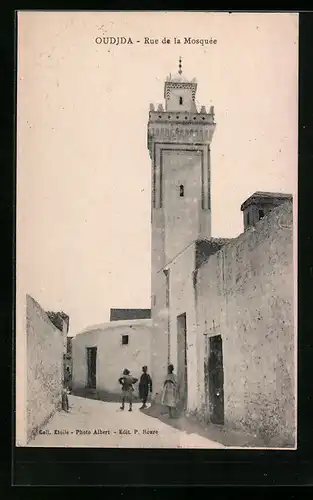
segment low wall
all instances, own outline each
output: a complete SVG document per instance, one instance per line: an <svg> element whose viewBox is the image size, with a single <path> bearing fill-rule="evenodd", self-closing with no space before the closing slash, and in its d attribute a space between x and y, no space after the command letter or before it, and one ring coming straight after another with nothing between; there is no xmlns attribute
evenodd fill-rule
<svg viewBox="0 0 313 500"><path fill-rule="evenodd" d="M47 315L36 301L31 297L27 295L27 437L28 442L36 432L52 415L60 406L63 375L64 334L52 324Z"/></svg>

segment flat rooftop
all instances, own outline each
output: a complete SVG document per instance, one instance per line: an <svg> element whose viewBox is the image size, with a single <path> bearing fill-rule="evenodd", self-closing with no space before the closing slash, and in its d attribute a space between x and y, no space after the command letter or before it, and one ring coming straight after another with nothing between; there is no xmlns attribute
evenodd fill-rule
<svg viewBox="0 0 313 500"><path fill-rule="evenodd" d="M110 321L130 320L143 319L150 319L151 317L151 309L125 309L121 308L117 309L115 308L111 308L110 311Z"/></svg>
<svg viewBox="0 0 313 500"><path fill-rule="evenodd" d="M252 194L249 198L245 200L241 206L241 211L245 209L248 206L254 203L269 203L277 201L285 201L290 200L291 202L293 197L292 194L291 194L272 192L263 192L259 191L261 192L256 192Z"/></svg>

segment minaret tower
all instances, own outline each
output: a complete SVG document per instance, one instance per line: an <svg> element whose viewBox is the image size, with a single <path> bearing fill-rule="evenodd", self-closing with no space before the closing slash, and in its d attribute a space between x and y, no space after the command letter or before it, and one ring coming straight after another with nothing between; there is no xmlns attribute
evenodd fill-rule
<svg viewBox="0 0 313 500"><path fill-rule="evenodd" d="M157 109L150 103L148 127L148 147L151 160L152 190L152 272L151 281L152 293L151 306L154 329L153 334L153 348L152 371L156 393L160 389L169 359L168 338L168 277L166 268L175 257L198 238L209 238L211 234L210 171L210 145L215 127L213 105L208 113L203 105L199 111L195 102L197 83L195 79L189 80L182 74L182 61L180 57L178 74L166 78L164 89L165 106L158 104Z"/></svg>

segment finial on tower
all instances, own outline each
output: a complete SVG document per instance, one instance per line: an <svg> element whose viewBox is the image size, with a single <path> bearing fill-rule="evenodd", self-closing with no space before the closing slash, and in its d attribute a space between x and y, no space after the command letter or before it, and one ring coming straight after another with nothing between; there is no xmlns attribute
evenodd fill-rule
<svg viewBox="0 0 313 500"><path fill-rule="evenodd" d="M181 76L182 72L182 59L183 58L179 57L179 70L178 72Z"/></svg>

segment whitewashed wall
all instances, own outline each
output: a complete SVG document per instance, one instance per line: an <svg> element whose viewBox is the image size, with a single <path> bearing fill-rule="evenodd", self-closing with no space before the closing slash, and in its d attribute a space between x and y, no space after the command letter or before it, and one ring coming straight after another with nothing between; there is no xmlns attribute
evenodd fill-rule
<svg viewBox="0 0 313 500"><path fill-rule="evenodd" d="M75 336L72 341L73 375L73 389L85 389L87 381L87 347L97 347L96 389L100 391L106 391L110 393L120 393L120 386L118 380L124 368L128 368L135 377L139 378L143 365L147 365L149 370L151 370L151 343L152 335L151 320L117 321L96 327ZM122 335L129 335L129 345L122 345Z"/></svg>

